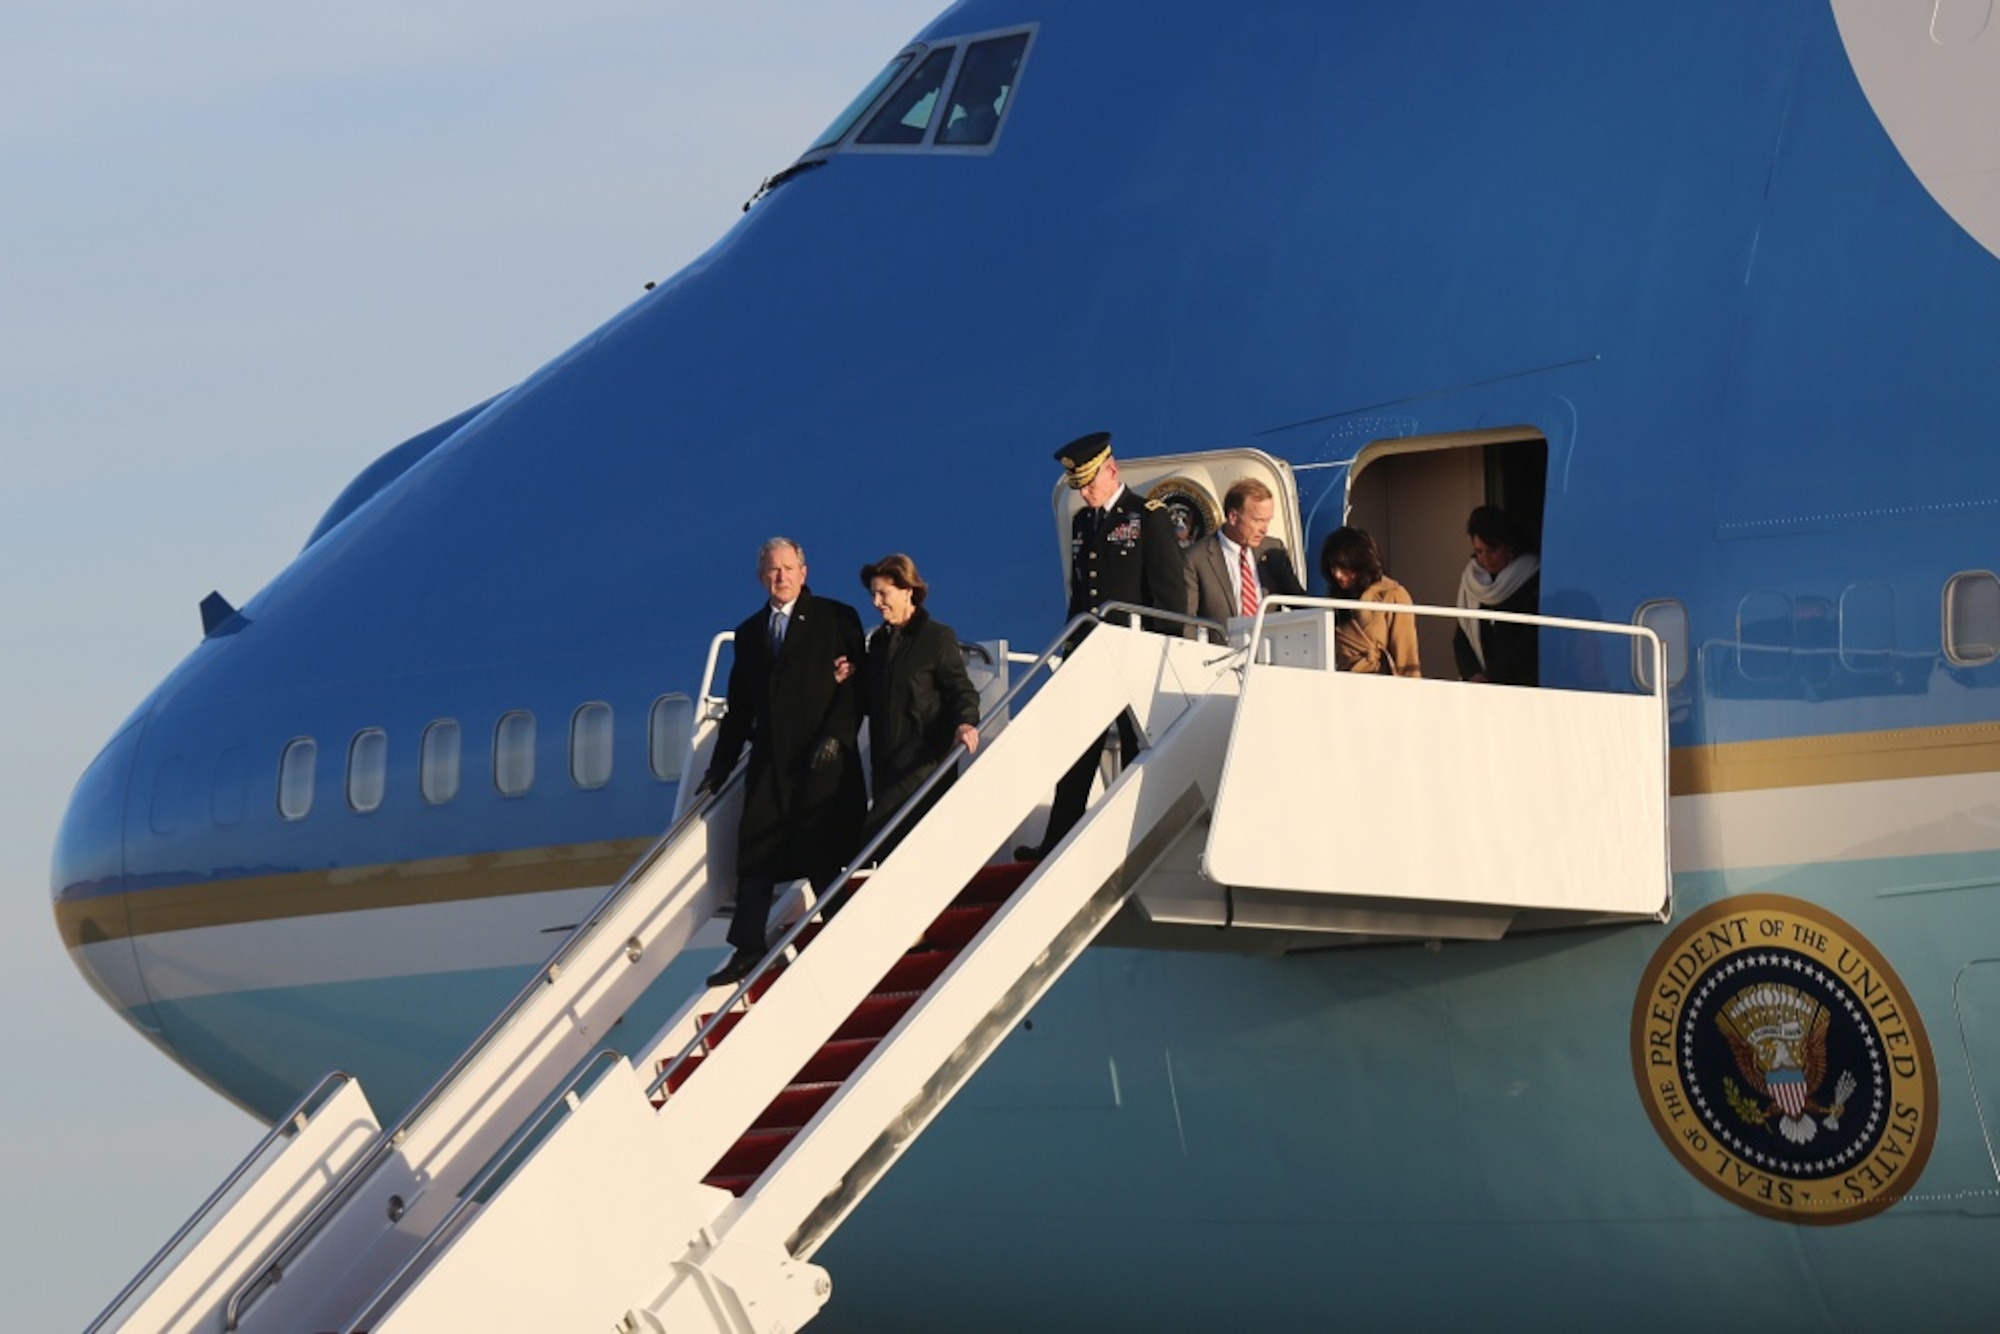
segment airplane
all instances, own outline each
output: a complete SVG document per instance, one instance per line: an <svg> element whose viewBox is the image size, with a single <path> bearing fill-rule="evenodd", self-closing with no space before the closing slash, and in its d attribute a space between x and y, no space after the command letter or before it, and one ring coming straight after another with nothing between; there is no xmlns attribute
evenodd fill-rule
<svg viewBox="0 0 2000 1334"><path fill-rule="evenodd" d="M1382 707L1313 719L1204 788L1209 846L1145 865L1097 939L1046 985L810 1259L834 1278L825 1329L1564 1323L1590 1309L1637 1329L1979 1326L1993 1305L2000 1165L1989 1108L2000 1063L2000 583L1991 541L2000 463L1983 439L2000 412L2000 40L1979 0L1780 0L1766 5L1134 4L963 0L924 28L704 254L518 385L398 445L358 473L287 568L240 608L212 595L201 642L134 712L79 780L54 851L55 916L76 966L126 1020L216 1092L279 1126L329 1070L352 1074L385 1125L427 1093L642 855L692 818L690 750L713 720L714 636L751 611L757 546L776 531L803 543L818 593L852 600L849 571L891 549L916 555L945 617L1001 664L1058 636L1072 502L1049 456L1069 438L1108 428L1128 477L1201 541L1235 476L1266 476L1302 572L1334 528L1367 526L1422 606L1424 681L1306 679ZM1539 688L1455 682L1449 640L1468 509L1490 502L1529 525L1542 567ZM1001 793L1008 734L1058 726L1066 682L1121 652L1250 707L1283 666L1134 629L1097 635L1015 707L937 815ZM1663 748L1574 786L1530 842L1491 815L1533 795L1542 762L1610 735L1596 700L1649 711ZM1645 859L1580 908L1533 897L1591 860L1625 784L1662 796ZM712 964L713 923L610 1034L630 1056ZM1099 856L1091 836L1163 785L1109 778L1074 865ZM1439 857L1457 870L1389 903L1377 884ZM817 943L860 946L866 890ZM878 874L946 845L926 820ZM1232 782L1287 815L1245 816Z"/></svg>

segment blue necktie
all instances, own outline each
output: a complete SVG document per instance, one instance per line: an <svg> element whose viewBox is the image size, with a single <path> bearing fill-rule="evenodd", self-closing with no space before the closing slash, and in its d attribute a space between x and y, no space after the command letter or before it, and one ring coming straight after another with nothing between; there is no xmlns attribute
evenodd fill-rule
<svg viewBox="0 0 2000 1334"><path fill-rule="evenodd" d="M770 654L774 660L778 655L786 633L787 615L775 609L771 614L769 625L769 640Z"/></svg>

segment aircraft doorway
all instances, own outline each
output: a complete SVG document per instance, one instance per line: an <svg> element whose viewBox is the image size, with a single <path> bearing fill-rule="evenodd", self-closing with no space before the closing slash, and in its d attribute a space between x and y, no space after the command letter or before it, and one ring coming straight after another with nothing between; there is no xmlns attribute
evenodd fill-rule
<svg viewBox="0 0 2000 1334"><path fill-rule="evenodd" d="M1137 494L1165 505L1184 547L1213 535L1223 522L1222 503L1231 487L1240 480L1262 481L1272 492L1274 509L1269 535L1294 555L1294 569L1301 581L1311 586L1312 555L1302 552L1300 505L1297 481L1288 463L1260 450L1234 447L1196 453L1119 459L1121 481ZM1064 589L1069 587L1072 521L1081 504L1079 494L1058 480L1051 497Z"/></svg>
<svg viewBox="0 0 2000 1334"><path fill-rule="evenodd" d="M1416 603L1450 607L1456 602L1460 578L1468 558L1465 518L1481 503L1503 507L1532 538L1531 550L1540 551L1547 464L1547 442L1536 432L1523 428L1376 442L1360 452L1349 474L1347 522L1374 535L1389 574L1404 585ZM1456 677L1451 641L1453 625L1440 617L1418 618L1419 649L1425 677ZM1326 534L1314 533L1314 549L1308 556L1318 586L1317 547Z"/></svg>

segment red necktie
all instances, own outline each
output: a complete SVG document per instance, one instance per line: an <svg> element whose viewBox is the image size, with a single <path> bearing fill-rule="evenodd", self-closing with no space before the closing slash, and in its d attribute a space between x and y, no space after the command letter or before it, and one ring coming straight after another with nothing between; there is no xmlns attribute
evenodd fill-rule
<svg viewBox="0 0 2000 1334"><path fill-rule="evenodd" d="M1240 603L1241 615L1252 618L1257 614L1259 602L1257 580L1250 556L1250 548L1243 546L1239 548L1240 558Z"/></svg>

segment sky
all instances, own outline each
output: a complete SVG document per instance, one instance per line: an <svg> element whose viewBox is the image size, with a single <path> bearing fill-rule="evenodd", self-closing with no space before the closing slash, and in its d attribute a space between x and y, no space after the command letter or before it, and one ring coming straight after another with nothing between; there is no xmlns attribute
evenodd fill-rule
<svg viewBox="0 0 2000 1334"><path fill-rule="evenodd" d="M12 1021L0 1027L0 1273L11 1329L82 1329L261 1137L263 1128L201 1087L106 1008L70 964L55 932L48 887L51 844L72 784L116 726L200 639L199 600L215 589L240 606L285 565L343 485L385 449L516 382L699 254L733 224L761 179L789 163L944 0L576 0L538 7L507 0L305 5L293 0L15 0L0 12L0 992Z"/></svg>

